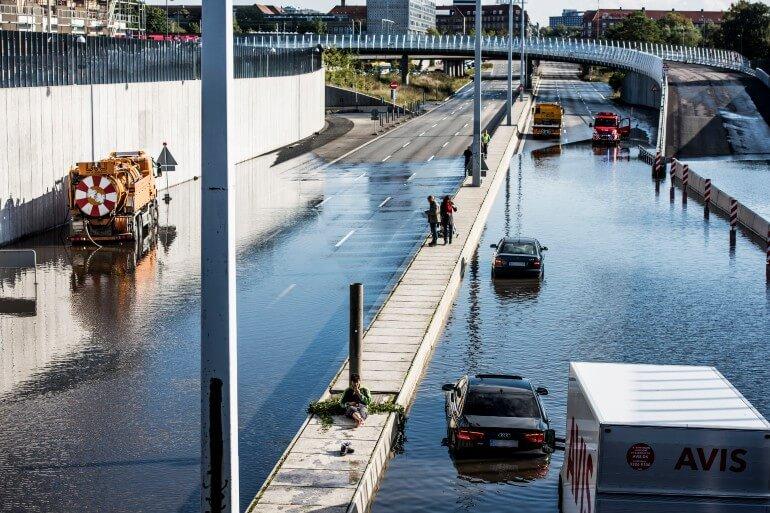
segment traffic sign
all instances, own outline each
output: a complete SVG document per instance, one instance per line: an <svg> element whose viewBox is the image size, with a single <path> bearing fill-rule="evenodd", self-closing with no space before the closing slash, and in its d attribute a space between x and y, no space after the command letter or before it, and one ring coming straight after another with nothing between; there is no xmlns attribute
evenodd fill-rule
<svg viewBox="0 0 770 513"><path fill-rule="evenodd" d="M371 120L378 120L379 118L379 110L377 109L372 109L371 114Z"/></svg>
<svg viewBox="0 0 770 513"><path fill-rule="evenodd" d="M156 162L158 165L161 171L174 171L178 164L168 149L165 141L163 144L163 148Z"/></svg>
<svg viewBox="0 0 770 513"><path fill-rule="evenodd" d="M395 80L390 83L390 87L393 91L394 90L398 89L399 85L398 82L396 82Z"/></svg>

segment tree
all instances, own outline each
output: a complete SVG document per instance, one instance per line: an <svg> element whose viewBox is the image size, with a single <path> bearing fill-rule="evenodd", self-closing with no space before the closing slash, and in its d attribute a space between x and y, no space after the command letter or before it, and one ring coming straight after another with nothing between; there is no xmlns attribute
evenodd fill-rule
<svg viewBox="0 0 770 513"><path fill-rule="evenodd" d="M313 30L314 34L326 34L327 32L327 23L320 19L317 19L312 22Z"/></svg>
<svg viewBox="0 0 770 513"><path fill-rule="evenodd" d="M153 34L158 34L173 33L172 25L167 18L165 10L159 7L146 6L146 28L148 33Z"/></svg>
<svg viewBox="0 0 770 513"><path fill-rule="evenodd" d="M740 0L736 3L733 3L724 16L721 26L721 37L724 47L739 52L751 60L770 58L770 6L759 2L751 3L745 0Z"/></svg>
<svg viewBox="0 0 770 513"><path fill-rule="evenodd" d="M672 12L667 14L656 22L660 30L663 42L671 44L689 46L695 46L699 44L702 38L700 31L696 28L691 20L677 13Z"/></svg>
<svg viewBox="0 0 770 513"><path fill-rule="evenodd" d="M582 35L582 29L578 27L568 27L562 24L558 24L555 28L548 27L550 33L548 37L571 38L580 38Z"/></svg>
<svg viewBox="0 0 770 513"><path fill-rule="evenodd" d="M441 35L441 32L435 27L431 27L426 31L427 35L433 36L437 36Z"/></svg>
<svg viewBox="0 0 770 513"><path fill-rule="evenodd" d="M264 15L256 6L252 5L246 6L237 6L235 13L235 18L241 29L245 32L252 32L259 31L264 23L265 22Z"/></svg>
<svg viewBox="0 0 770 513"><path fill-rule="evenodd" d="M192 34L195 34L199 35L201 34L201 30L200 23L195 21L193 21L188 24L188 32Z"/></svg>
<svg viewBox="0 0 770 513"><path fill-rule="evenodd" d="M724 46L722 40L722 34L720 26L712 22L708 22L701 28L701 46L715 48L723 48Z"/></svg>
<svg viewBox="0 0 770 513"><path fill-rule="evenodd" d="M608 39L624 41L634 41L654 43L658 43L662 42L661 31L657 23L641 12L637 11L632 13L620 22L613 25L606 30L605 37Z"/></svg>

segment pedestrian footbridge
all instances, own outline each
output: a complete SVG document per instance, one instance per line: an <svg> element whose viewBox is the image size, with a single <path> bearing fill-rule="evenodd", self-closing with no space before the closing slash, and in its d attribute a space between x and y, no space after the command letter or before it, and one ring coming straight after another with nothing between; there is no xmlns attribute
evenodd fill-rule
<svg viewBox="0 0 770 513"><path fill-rule="evenodd" d="M756 76L756 71L752 69L748 60L738 53L726 50L622 41L600 41L583 39L530 37L524 39L524 55L532 59L606 66L640 73L653 79L662 85L665 79L665 61L671 61L704 65L727 70L737 71ZM293 35L280 34L272 36L248 36L240 39L238 44L274 48L303 48L314 47L323 49L334 48L372 57L395 58L407 55L411 58L470 58L474 55L475 37L456 35L431 36L423 35ZM508 37L484 36L482 40L482 52L485 58L498 59L507 57L510 42ZM513 38L512 45L514 55L518 56L522 45L520 38Z"/></svg>

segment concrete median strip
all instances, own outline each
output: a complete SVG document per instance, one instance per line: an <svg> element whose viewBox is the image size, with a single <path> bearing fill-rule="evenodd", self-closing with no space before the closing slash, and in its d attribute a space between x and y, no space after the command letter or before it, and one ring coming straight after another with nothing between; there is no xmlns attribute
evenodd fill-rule
<svg viewBox="0 0 770 513"><path fill-rule="evenodd" d="M379 401L394 397L397 403L406 407L411 403L421 376L448 317L468 261L477 247L497 192L504 180L505 172L518 145L530 110L531 100L514 104L517 126L500 126L489 144L487 160L490 170L481 187L473 188L467 178L454 199L459 209L455 215L457 224L466 228L456 236L451 246L421 247L364 335L362 380ZM384 471L397 430L398 414L370 415L363 428L352 429L351 420L334 416L332 426L324 430L315 416L308 417L247 510L262 513L282 511L364 513L368 509ZM342 391L347 385L348 368L346 363L340 370L322 399L328 399L332 392ZM350 441L356 452L348 456L339 456L340 443Z"/></svg>

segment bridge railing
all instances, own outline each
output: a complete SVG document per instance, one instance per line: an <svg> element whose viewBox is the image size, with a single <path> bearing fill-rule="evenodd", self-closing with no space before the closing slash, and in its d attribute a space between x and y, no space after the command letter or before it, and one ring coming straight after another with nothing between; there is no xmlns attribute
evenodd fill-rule
<svg viewBox="0 0 770 513"><path fill-rule="evenodd" d="M200 79L200 44L196 42L157 41L10 31L0 31L0 88L69 85L191 80ZM247 44L237 37L234 49L234 73L236 78L252 78L295 75L318 70L322 65L319 53L314 48L263 47Z"/></svg>
<svg viewBox="0 0 770 513"><path fill-rule="evenodd" d="M525 52L535 57L556 57L568 59L596 61L608 57L612 59L611 63L622 67L635 66L640 62L646 69L650 63L638 54L644 54L665 61L673 61L706 65L756 75L749 61L737 52L719 49L636 42L586 39L529 37L524 39ZM373 35L346 35L278 34L274 35L246 36L242 38L247 44L273 48L299 48L319 45L353 51L414 52L431 51L472 52L475 44L475 37L463 35L446 35L434 36L409 34ZM508 38L499 36L482 36L482 50L487 52L506 51L508 46ZM514 52L518 52L522 41L517 37L513 37ZM656 80L661 80L662 75L657 75Z"/></svg>

